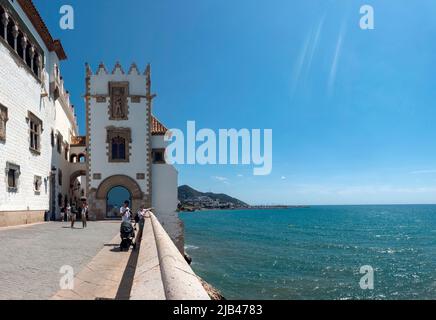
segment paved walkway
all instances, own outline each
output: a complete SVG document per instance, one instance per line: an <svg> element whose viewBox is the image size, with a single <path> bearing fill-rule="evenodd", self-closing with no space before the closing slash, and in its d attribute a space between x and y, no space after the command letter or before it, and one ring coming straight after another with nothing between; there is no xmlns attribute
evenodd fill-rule
<svg viewBox="0 0 436 320"><path fill-rule="evenodd" d="M81 229L81 223L77 223L77 229L70 229L68 223L53 223L41 224L23 228L0 229L0 299L50 299L59 289L59 282L63 275L59 272L61 267L65 265L73 266L76 275L86 266L98 252L106 246L112 247L115 245L112 240L119 231L120 222L88 222L88 229Z"/></svg>

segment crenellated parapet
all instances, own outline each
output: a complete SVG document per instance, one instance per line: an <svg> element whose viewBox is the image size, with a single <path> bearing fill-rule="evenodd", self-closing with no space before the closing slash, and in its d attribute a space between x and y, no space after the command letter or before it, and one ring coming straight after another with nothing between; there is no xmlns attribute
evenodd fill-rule
<svg viewBox="0 0 436 320"><path fill-rule="evenodd" d="M147 71L149 67L149 64L143 72L140 71L136 63L132 63L129 68L127 74L124 70L123 66L117 61L113 67L111 72L108 71L108 69L104 63L102 62L98 65L97 69L94 73L89 64L86 64L86 74L87 76L96 75L111 75L109 74L116 75L142 75L147 75Z"/></svg>

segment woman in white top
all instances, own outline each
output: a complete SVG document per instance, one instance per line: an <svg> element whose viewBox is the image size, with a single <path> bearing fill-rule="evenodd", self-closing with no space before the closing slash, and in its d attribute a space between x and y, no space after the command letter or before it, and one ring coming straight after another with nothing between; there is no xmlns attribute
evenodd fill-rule
<svg viewBox="0 0 436 320"><path fill-rule="evenodd" d="M122 221L125 222L131 222L131 215L129 205L129 201L125 201L123 206L120 209L120 214L122 217Z"/></svg>

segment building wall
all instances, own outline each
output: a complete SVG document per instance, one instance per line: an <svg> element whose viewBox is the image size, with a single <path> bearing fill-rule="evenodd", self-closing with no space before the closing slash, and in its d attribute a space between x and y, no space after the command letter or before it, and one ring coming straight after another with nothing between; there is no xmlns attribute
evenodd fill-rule
<svg viewBox="0 0 436 320"><path fill-rule="evenodd" d="M67 165L63 162L64 156L53 152L56 148L51 147L51 130L70 131L77 134L73 114L66 115L70 111L61 106L60 102L55 102L51 96L41 97L42 91L49 92L51 77L50 72L55 64L59 64L56 54L49 52L44 43L18 4L15 1L12 5L30 32L43 52L45 69L43 71L44 84L33 74L24 62L2 37L0 40L0 103L8 109L8 121L6 125L6 142L0 142L0 226L12 225L43 221L45 212L50 209L50 179L51 169L53 165L65 170L63 179L67 179L68 173ZM38 155L30 151L30 143L29 124L27 120L29 110L42 121L43 130L40 137L41 153ZM17 192L9 192L7 185L6 166L7 162L20 166L21 175L19 176ZM42 185L39 193L35 193L33 184L35 175L42 178ZM63 189L59 188L60 193L67 190L69 183L64 183ZM69 138L66 132L64 137Z"/></svg>
<svg viewBox="0 0 436 320"><path fill-rule="evenodd" d="M155 208L155 213L160 222L178 248L183 254L184 250L184 229L183 222L178 217L177 207L178 205L178 173L174 166L167 164L152 164L152 207ZM164 136L152 136L152 149L162 149L166 148L167 144L164 140Z"/></svg>

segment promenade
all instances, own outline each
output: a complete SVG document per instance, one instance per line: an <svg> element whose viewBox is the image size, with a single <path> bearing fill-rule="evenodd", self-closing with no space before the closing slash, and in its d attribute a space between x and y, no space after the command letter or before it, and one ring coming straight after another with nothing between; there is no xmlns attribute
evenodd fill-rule
<svg viewBox="0 0 436 320"><path fill-rule="evenodd" d="M76 224L76 229L70 229L68 223L53 222L29 226L6 228L0 228L0 299L49 299L58 292L60 279L64 275L60 273L61 267L66 265L71 266L76 274L91 261L96 254L106 246L114 247L117 243L111 243L119 231L119 222L88 222L88 228L82 230L80 222Z"/></svg>

